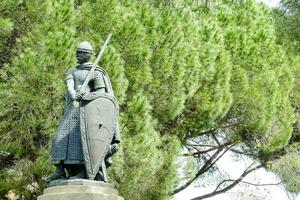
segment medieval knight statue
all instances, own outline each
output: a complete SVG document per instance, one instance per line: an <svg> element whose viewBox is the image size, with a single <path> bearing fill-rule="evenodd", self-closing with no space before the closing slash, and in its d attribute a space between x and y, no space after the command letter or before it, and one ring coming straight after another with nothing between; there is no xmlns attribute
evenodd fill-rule
<svg viewBox="0 0 300 200"><path fill-rule="evenodd" d="M76 57L79 64L74 68L69 69L65 80L67 88L67 92L63 117L53 140L52 147L52 162L56 167L56 171L43 179L48 182L60 179L76 179L80 178L94 180L107 181L107 177L106 168L111 165L111 157L117 150L117 145L120 141L118 122L118 104L115 98L109 78L105 70L97 65L110 39L111 34L106 41L94 64L90 63L93 52L93 47L87 42L82 42L78 47L76 51Z"/></svg>

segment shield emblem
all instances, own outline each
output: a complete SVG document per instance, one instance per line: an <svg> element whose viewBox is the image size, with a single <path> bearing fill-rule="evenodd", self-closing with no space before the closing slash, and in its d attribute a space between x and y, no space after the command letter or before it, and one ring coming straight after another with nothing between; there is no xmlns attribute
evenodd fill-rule
<svg viewBox="0 0 300 200"><path fill-rule="evenodd" d="M116 101L112 96L104 95L89 102L83 102L80 108L80 119L81 139L87 175L90 180L93 180L102 164L111 144L113 136L116 130L118 117L118 105Z"/></svg>

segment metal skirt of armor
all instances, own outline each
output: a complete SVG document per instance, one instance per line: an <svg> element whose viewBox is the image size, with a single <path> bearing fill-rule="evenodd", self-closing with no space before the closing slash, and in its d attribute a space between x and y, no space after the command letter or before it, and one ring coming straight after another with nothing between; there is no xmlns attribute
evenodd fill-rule
<svg viewBox="0 0 300 200"><path fill-rule="evenodd" d="M54 139L52 143L52 163L57 164L62 161L66 164L84 164L84 160L82 150L81 138L80 133L80 107L73 107L72 103L70 102L65 105L64 114L62 121L61 121Z"/></svg>

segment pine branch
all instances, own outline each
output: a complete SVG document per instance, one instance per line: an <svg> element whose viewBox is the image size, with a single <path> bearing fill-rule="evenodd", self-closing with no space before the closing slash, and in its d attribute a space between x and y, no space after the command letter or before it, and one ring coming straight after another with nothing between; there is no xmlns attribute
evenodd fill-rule
<svg viewBox="0 0 300 200"><path fill-rule="evenodd" d="M207 131L200 132L199 135L204 135L211 134L215 135L216 134L218 130L223 129L234 127L238 126L239 125L241 124L239 123L229 123L227 124L216 128L205 130Z"/></svg>
<svg viewBox="0 0 300 200"><path fill-rule="evenodd" d="M282 184L282 182L274 183L267 183L263 184L253 183L245 181L241 181L240 183L242 183L250 185L259 187L262 186L278 186ZM230 179L227 180L230 181L234 181L236 180Z"/></svg>
<svg viewBox="0 0 300 200"><path fill-rule="evenodd" d="M197 150L196 152L191 152L182 154L182 156L195 156L207 153L217 149L222 148L229 146L233 144L233 141L228 141L222 144L218 143L218 146L210 146L211 148L204 150L199 150L196 148L194 147L199 145L195 145L191 144L190 146Z"/></svg>
<svg viewBox="0 0 300 200"><path fill-rule="evenodd" d="M206 150L199 151L186 153L182 154L182 156L195 156L200 155L206 153L208 153L217 149L219 147L216 146L211 148L210 148Z"/></svg>
<svg viewBox="0 0 300 200"><path fill-rule="evenodd" d="M185 189L190 185L197 179L199 178L199 176L206 172L222 157L229 149L230 148L226 148L226 150L222 153L222 152L226 146L220 146L220 147L205 163L198 171L193 178L188 181L183 185L173 191L171 195L173 195ZM217 155L221 154L220 156Z"/></svg>
<svg viewBox="0 0 300 200"><path fill-rule="evenodd" d="M214 191L210 193L191 199L194 200L201 200L212 197L213 196L221 194L226 192L233 188L238 184L250 173L258 169L263 167L263 164L261 164L251 169L247 168L238 179L234 180L232 184L229 185L222 189L218 190L218 188L224 183L228 181L226 180L224 180L220 183L218 185Z"/></svg>
<svg viewBox="0 0 300 200"><path fill-rule="evenodd" d="M251 157L257 158L259 156L257 154L253 153L248 153L235 149L230 149L230 151L232 151L234 153L245 155Z"/></svg>

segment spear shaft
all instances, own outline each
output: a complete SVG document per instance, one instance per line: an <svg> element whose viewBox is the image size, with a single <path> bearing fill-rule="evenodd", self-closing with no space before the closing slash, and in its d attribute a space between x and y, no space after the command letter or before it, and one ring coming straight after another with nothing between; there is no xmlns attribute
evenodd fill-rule
<svg viewBox="0 0 300 200"><path fill-rule="evenodd" d="M111 33L110 33L103 46L101 49L101 50L97 57L95 62L94 63L92 67L88 73L84 82L81 88L84 92L86 88L93 74L93 73L95 70L104 52L107 47L112 35Z"/></svg>
<svg viewBox="0 0 300 200"><path fill-rule="evenodd" d="M85 91L88 84L91 79L92 76L100 60L101 59L104 52L107 47L112 35L112 33L110 33L104 44L101 49L101 50L91 68L86 77L84 82L80 88L79 91L83 92ZM78 107L79 106L79 102L76 100L75 99L73 103L74 107Z"/></svg>

